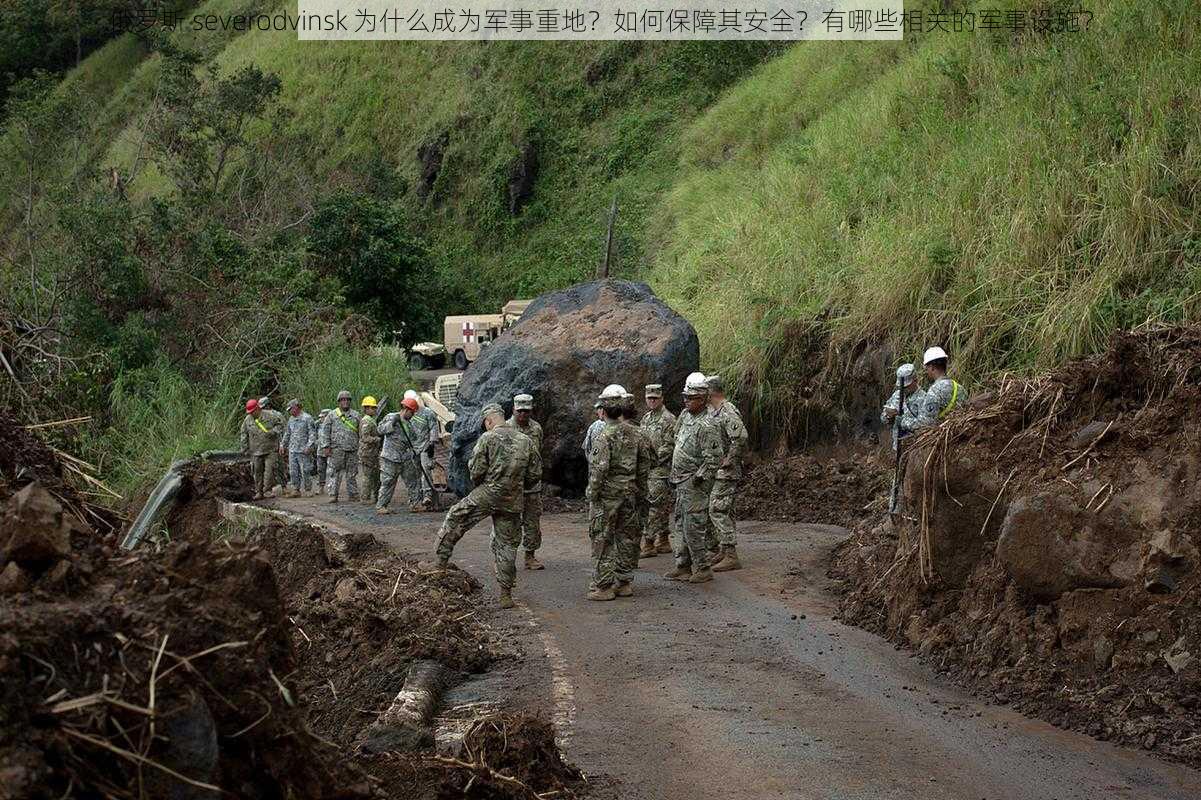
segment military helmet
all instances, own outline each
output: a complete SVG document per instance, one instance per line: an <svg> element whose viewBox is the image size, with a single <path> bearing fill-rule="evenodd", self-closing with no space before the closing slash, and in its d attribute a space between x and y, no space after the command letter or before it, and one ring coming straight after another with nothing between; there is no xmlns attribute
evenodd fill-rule
<svg viewBox="0 0 1201 800"><path fill-rule="evenodd" d="M353 395L347 390L341 390L337 396L337 399L339 402L343 400L351 400Z"/></svg>
<svg viewBox="0 0 1201 800"><path fill-rule="evenodd" d="M686 378L683 394L686 396L692 396L707 395L709 390L706 376L700 372L693 372Z"/></svg>

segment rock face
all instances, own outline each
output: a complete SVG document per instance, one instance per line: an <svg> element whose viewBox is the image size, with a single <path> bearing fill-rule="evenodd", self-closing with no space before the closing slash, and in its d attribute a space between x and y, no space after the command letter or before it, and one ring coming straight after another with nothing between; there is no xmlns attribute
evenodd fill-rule
<svg viewBox="0 0 1201 800"><path fill-rule="evenodd" d="M500 402L509 413L513 396L526 391L535 398L534 418L545 428L543 452L544 480L571 494L580 494L586 484L587 466L581 445L588 425L595 419L593 405L600 390L609 383L620 383L640 398L647 383L663 383L668 408L678 412L685 377L699 368L699 342L693 326L654 295L646 284L611 279L581 284L541 296L530 305L518 323L493 343L465 372L459 391L457 416L452 439L449 474L451 487L462 496L471 489L466 463L481 431L480 411L487 403Z"/></svg>

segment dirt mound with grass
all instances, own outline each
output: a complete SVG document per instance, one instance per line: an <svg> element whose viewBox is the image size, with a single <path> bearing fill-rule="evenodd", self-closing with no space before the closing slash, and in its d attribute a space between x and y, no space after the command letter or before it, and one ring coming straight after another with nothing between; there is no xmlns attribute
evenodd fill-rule
<svg viewBox="0 0 1201 800"><path fill-rule="evenodd" d="M829 524L850 527L887 490L891 467L865 448L862 452L825 458L802 454L766 458L752 465L739 489L736 510L739 517L748 519Z"/></svg>
<svg viewBox="0 0 1201 800"><path fill-rule="evenodd" d="M438 794L440 800L501 800L517 797L541 797L574 798L584 785L583 774L564 760L555 742L553 726L545 720L527 715L495 714L476 721L465 734L460 753L453 757L438 758L433 762L447 770Z"/></svg>
<svg viewBox="0 0 1201 800"><path fill-rule="evenodd" d="M1106 354L1077 362L1038 379L1007 379L974 398L965 410L919 437L907 458L905 519L894 529L888 522L864 523L838 553L831 573L845 582L844 618L913 647L969 687L1054 723L1201 767L1201 475L1201 327L1173 327L1117 336Z"/></svg>
<svg viewBox="0 0 1201 800"><path fill-rule="evenodd" d="M170 538L176 541L206 542L212 539L212 530L218 525L220 518L219 502L223 500L238 502L250 501L254 493L253 478L249 462L226 462L198 460L182 469L180 489L165 519L164 526Z"/></svg>

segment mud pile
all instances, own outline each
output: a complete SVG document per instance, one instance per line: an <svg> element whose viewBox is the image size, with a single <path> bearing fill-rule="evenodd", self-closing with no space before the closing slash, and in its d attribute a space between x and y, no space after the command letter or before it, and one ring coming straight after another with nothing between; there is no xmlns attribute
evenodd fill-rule
<svg viewBox="0 0 1201 800"><path fill-rule="evenodd" d="M218 525L220 518L219 502L223 500L238 502L249 501L254 493L253 478L249 462L196 461L182 469L180 489L164 522L164 526L171 540L205 543L212 539L212 530Z"/></svg>
<svg viewBox="0 0 1201 800"><path fill-rule="evenodd" d="M579 770L565 762L555 742L553 726L545 720L525 715L494 714L475 722L465 735L460 752L455 758L439 758L437 763L448 770L437 795L443 800L501 800L514 797L541 797L574 798L585 782Z"/></svg>
<svg viewBox="0 0 1201 800"><path fill-rule="evenodd" d="M860 453L825 459L805 454L763 459L749 468L739 491L736 510L740 518L761 520L818 523L851 527L862 517L865 510L887 490L891 466L877 460L866 448Z"/></svg>
<svg viewBox="0 0 1201 800"><path fill-rule="evenodd" d="M843 617L914 647L969 687L1057 724L1201 766L1201 559L1201 379L1201 330L1194 326L1120 335L1104 355L1076 362L1037 380L1005 380L939 427L922 435L908 458L906 485L908 519L895 531L886 523L861 525L836 556L831 575L846 582Z"/></svg>

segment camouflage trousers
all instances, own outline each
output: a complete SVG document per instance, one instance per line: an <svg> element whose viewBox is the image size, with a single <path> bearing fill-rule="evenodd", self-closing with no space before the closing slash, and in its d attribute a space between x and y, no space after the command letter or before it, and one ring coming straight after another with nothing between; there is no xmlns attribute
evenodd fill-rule
<svg viewBox="0 0 1201 800"><path fill-rule="evenodd" d="M270 492L274 484L278 458L277 453L273 450L267 453L251 455L251 462L255 493L264 495Z"/></svg>
<svg viewBox="0 0 1201 800"><path fill-rule="evenodd" d="M298 491L307 492L311 490L312 482L312 464L310 455L303 452L288 452L290 485Z"/></svg>
<svg viewBox="0 0 1201 800"><path fill-rule="evenodd" d="M380 482L376 504L376 509L382 509L388 507L393 499L398 478L403 480L409 492L409 502L414 503L419 495L417 476L417 468L412 459L404 459L397 461L385 458L380 458Z"/></svg>
<svg viewBox="0 0 1201 800"><path fill-rule="evenodd" d="M738 481L729 479L715 479L710 495L709 506L709 521L708 544L710 550L715 550L720 546L733 548L736 544L736 534L733 510Z"/></svg>
<svg viewBox="0 0 1201 800"><path fill-rule="evenodd" d="M542 545L542 535L540 523L543 510L543 500L541 490L524 494L524 507L521 515L522 537L521 546L527 552L531 553L537 551Z"/></svg>
<svg viewBox="0 0 1201 800"><path fill-rule="evenodd" d="M316 486L316 491L323 493L327 491L326 486L328 479L328 459L324 456L318 455L314 457L314 467L313 474Z"/></svg>
<svg viewBox="0 0 1201 800"><path fill-rule="evenodd" d="M345 481L348 499L356 499L358 495L357 477L358 467L358 451L348 450L332 449L327 459L329 475L328 482L328 490L333 497L337 498L340 493L341 484Z"/></svg>
<svg viewBox="0 0 1201 800"><path fill-rule="evenodd" d="M469 494L449 509L436 537L436 554L441 558L450 559L455 546L465 533L485 518L492 516L492 529L490 544L494 559L496 579L499 586L511 590L516 584L516 554L521 541L521 514L495 511L485 504L480 504L476 498Z"/></svg>
<svg viewBox="0 0 1201 800"><path fill-rule="evenodd" d="M646 522L643 528L643 536L648 543L668 538L673 501L673 493L671 485L666 476L652 476L648 482L648 500L649 506Z"/></svg>
<svg viewBox="0 0 1201 800"><path fill-rule="evenodd" d="M677 566L690 567L695 571L708 568L708 537L710 497L714 481L710 479L698 482L691 478L675 485L675 503L673 517L673 551Z"/></svg>
<svg viewBox="0 0 1201 800"><path fill-rule="evenodd" d="M362 484L360 496L364 501L375 503L380 487L380 458L377 452L359 452L359 462L362 473Z"/></svg>
<svg viewBox="0 0 1201 800"><path fill-rule="evenodd" d="M593 586L600 588L608 587L619 581L630 581L638 556L637 533L637 508L635 500L632 496L617 498L597 498L590 505L589 534L592 547L593 573Z"/></svg>

